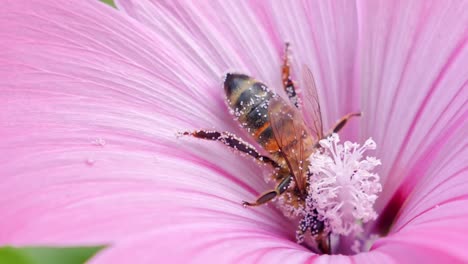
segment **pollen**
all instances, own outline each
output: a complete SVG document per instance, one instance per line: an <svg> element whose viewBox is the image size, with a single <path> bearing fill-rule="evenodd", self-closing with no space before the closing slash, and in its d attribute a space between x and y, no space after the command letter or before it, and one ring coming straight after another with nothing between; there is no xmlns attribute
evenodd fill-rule
<svg viewBox="0 0 468 264"><path fill-rule="evenodd" d="M376 166L382 164L377 158L363 155L367 150L372 150L376 148L376 143L370 138L362 145L347 141L341 144L338 134L333 134L327 138L319 141L322 151L317 151L310 156L308 196L306 200L306 211L308 210L310 214L316 213L319 219L324 221L330 233L336 235L343 235L358 234L362 232L362 224L377 219L377 214L373 207L378 195L382 190L379 175L372 172Z"/></svg>

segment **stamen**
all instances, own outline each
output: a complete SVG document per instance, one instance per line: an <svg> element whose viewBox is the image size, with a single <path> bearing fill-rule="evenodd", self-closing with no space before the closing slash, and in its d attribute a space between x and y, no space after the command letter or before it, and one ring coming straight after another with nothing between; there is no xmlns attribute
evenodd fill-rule
<svg viewBox="0 0 468 264"><path fill-rule="evenodd" d="M310 214L316 212L319 219L324 221L329 231L335 235L348 235L352 233L357 234L362 232L362 224L376 219L377 214L373 208L378 193L381 192L382 188L378 174L370 172L376 167L381 164L379 160L374 157L363 157L364 151L375 149L377 144L370 138L361 146L357 143L353 143L348 141L343 144L339 144L340 140L338 134L332 134L331 136L319 142L324 151L316 151L309 159L310 163L309 170L310 171L308 196L306 200L306 210Z"/></svg>

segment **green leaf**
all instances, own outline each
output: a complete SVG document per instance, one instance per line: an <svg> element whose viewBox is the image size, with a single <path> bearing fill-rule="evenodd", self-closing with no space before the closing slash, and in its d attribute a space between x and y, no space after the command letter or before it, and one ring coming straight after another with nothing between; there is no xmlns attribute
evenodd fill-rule
<svg viewBox="0 0 468 264"><path fill-rule="evenodd" d="M110 6L115 7L116 7L114 1L115 0L100 0L100 1L110 5Z"/></svg>
<svg viewBox="0 0 468 264"><path fill-rule="evenodd" d="M10 247L0 247L0 264L80 264L91 258L95 253L104 248L101 246L99 247L34 247L24 247L20 248Z"/></svg>

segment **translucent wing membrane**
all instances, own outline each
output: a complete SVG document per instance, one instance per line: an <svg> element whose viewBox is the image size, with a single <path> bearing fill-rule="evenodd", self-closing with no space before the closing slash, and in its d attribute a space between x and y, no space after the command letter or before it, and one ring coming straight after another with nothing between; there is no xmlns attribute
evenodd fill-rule
<svg viewBox="0 0 468 264"><path fill-rule="evenodd" d="M305 192L306 184L307 157L313 152L313 142L309 132L305 124L301 114L297 109L278 97L270 100L268 112L275 139L276 140L285 159L299 189L301 192Z"/></svg>
<svg viewBox="0 0 468 264"><path fill-rule="evenodd" d="M323 138L323 126L320 105L317 91L314 78L312 73L310 69L304 64L302 71L303 80L302 87L302 110L305 122L309 128L312 134L316 137L315 142Z"/></svg>

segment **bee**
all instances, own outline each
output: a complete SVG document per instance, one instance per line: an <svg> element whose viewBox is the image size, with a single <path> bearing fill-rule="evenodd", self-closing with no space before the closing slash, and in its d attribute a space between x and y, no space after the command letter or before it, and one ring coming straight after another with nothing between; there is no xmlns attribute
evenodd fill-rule
<svg viewBox="0 0 468 264"><path fill-rule="evenodd" d="M263 163L269 164L275 169L272 178L276 183L276 187L263 193L253 202L242 201L245 207L262 205L281 195L285 197L284 202L295 208L303 208L308 194L308 182L310 175L308 157L320 149L319 141L332 133L340 131L352 116L360 116L360 113L350 113L341 118L328 133L324 134L320 107L317 91L312 73L306 66L303 70L303 99L300 104L295 86L290 75L290 68L288 52L289 45L287 43L282 68L282 83L289 100L284 99L270 90L266 85L245 74L231 73L226 74L224 81L224 89L227 99L228 106L241 125L250 135L269 155L262 155L252 146L233 134L226 132L200 130L192 132L184 132L183 134L203 139L219 141L250 156ZM317 215L306 215L300 222L298 232L303 235L308 230L315 239L318 250L325 254L330 254L330 234L326 231L324 222L318 219Z"/></svg>

